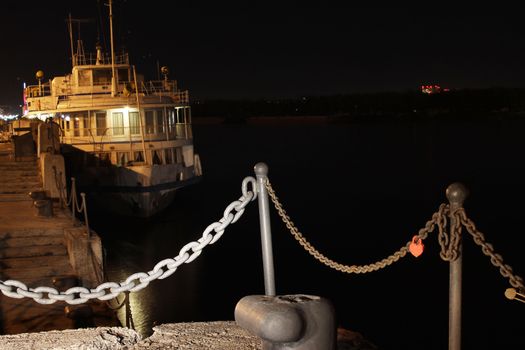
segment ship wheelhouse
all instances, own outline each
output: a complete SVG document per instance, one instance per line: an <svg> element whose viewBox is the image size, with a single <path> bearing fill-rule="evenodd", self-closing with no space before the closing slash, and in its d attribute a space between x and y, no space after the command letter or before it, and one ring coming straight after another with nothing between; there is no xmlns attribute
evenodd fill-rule
<svg viewBox="0 0 525 350"><path fill-rule="evenodd" d="M167 70L163 71L164 79L156 81L144 81L143 76L137 74L129 63L128 54L117 55L112 66L110 56L101 54L100 49L95 56L74 55L72 73L65 76L55 77L47 83L40 81L38 85L25 87L24 92L26 114L30 117L36 117L44 120L52 116L61 128L61 143L69 145L87 154L85 166L100 166L111 165L122 166L171 164L182 163L186 167L192 167L194 163L190 107L188 91L179 90L175 80L168 80Z"/></svg>
<svg viewBox="0 0 525 350"><path fill-rule="evenodd" d="M111 54L103 53L101 45L97 45L95 54L85 54L80 36L74 53L72 18L68 20L71 45L72 70L69 74L45 81L43 71L37 71L38 85L24 87L24 117L50 120L60 125L60 148L68 175L75 178L75 184L88 195L95 208L103 208L109 212L128 216L151 217L168 206L177 190L200 180L202 172L198 155L194 153L189 98L188 91L179 89L175 80L168 79L168 67L161 67L162 80L146 81L129 62L128 53L116 54L113 46L111 0L109 0ZM46 134L56 141L56 132ZM57 130L55 126L46 125L47 130ZM53 147L43 152L56 152L57 148Z"/></svg>

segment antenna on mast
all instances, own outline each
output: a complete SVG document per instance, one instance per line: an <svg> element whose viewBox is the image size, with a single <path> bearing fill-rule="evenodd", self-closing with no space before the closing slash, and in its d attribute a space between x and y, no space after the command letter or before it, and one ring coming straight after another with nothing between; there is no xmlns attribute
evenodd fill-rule
<svg viewBox="0 0 525 350"><path fill-rule="evenodd" d="M72 64L73 67L79 64L85 64L84 50L82 41L80 38L80 23L88 23L92 21L91 19L82 19L72 18L70 12L66 21L68 24L69 35L70 41L71 54ZM73 22L78 25L77 32L78 37L77 42L76 55L75 50L73 39Z"/></svg>
<svg viewBox="0 0 525 350"><path fill-rule="evenodd" d="M116 87L115 74L115 62L114 53L113 32L113 23L112 16L113 18L112 9L112 0L109 0L109 10L110 32L110 36L111 56L112 78L112 89L111 93L113 97L116 96L117 91Z"/></svg>

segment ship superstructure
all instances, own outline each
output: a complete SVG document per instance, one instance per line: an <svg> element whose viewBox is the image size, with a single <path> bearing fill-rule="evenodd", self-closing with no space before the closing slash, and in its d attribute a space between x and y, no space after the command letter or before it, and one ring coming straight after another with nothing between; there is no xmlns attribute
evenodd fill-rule
<svg viewBox="0 0 525 350"><path fill-rule="evenodd" d="M120 213L149 217L168 205L176 189L195 181L201 174L200 157L194 152L188 91L179 89L175 80L169 80L167 66L160 69L164 78L156 81L145 81L143 76L135 72L135 67L130 64L128 54L105 54L98 44L95 53L85 54L80 43L72 54L72 70L70 74L54 77L46 82L42 71L37 72L38 85L28 86L24 88L24 115L29 118L50 119L59 124L61 148L73 176L77 178L77 184L89 193L103 198L103 204ZM118 199L117 203L105 201L111 199Z"/></svg>

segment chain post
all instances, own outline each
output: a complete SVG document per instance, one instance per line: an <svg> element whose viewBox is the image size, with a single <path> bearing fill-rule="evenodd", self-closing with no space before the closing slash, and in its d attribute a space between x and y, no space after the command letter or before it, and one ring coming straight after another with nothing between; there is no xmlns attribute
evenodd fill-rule
<svg viewBox="0 0 525 350"><path fill-rule="evenodd" d="M89 242L90 236L90 229L88 219L87 207L86 202L85 193L82 192L80 195L81 195L82 201L82 207L84 212L84 216L85 224L87 232L87 238Z"/></svg>
<svg viewBox="0 0 525 350"><path fill-rule="evenodd" d="M265 163L260 162L254 166L254 170L257 180L257 186L258 198L261 239L263 263L265 294L268 296L276 296L273 258L272 241L271 233L270 216L268 197L268 193L266 187L268 167Z"/></svg>
<svg viewBox="0 0 525 350"><path fill-rule="evenodd" d="M75 220L76 216L75 214L76 196L76 180L73 176L71 179L72 186L71 184L71 188L71 209L72 223L75 224Z"/></svg>
<svg viewBox="0 0 525 350"><path fill-rule="evenodd" d="M457 258L450 261L449 282L449 350L461 350L461 317L462 271L462 241L460 236L458 239ZM463 207L463 203L468 194L467 188L462 183L453 183L446 188L446 195L450 204L450 237L454 237L452 230L458 229L459 220L455 214L457 210ZM460 235L459 231L454 234Z"/></svg>

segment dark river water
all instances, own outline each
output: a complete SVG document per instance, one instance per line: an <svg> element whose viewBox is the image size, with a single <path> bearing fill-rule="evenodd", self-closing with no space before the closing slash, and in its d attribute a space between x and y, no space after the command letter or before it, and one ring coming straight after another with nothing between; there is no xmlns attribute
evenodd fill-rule
<svg viewBox="0 0 525 350"><path fill-rule="evenodd" d="M241 195L241 183L244 177L253 175L253 166L260 161L268 163L270 179L291 218L312 244L330 258L349 265L375 262L396 251L418 231L446 199L445 190L450 183L460 180L471 192L465 204L467 213L516 273L525 276L523 213L525 206L525 166L523 162L525 121L517 118L495 118L478 122L437 121L390 123L255 125L194 125L194 143L202 162L204 177L200 183L181 190L172 205L158 217L148 221L98 215L89 220L102 239L107 253L108 280L119 282L136 272L148 272L160 260L175 256L186 243L197 240L208 225L220 219L226 206ZM348 275L331 269L314 260L292 237L273 209L272 225L277 294L309 294L327 297L335 305L339 326L358 332L382 349L446 349L448 340L448 264L440 259L437 233L427 238L425 254L418 258L408 256L386 269L364 275ZM239 222L229 226L220 241L206 247L194 262L182 266L169 278L152 282L145 290L131 294L131 308L136 328L143 335L151 335L151 327L158 323L218 320L233 320L234 305L245 295L264 294L257 202L252 202ZM470 237L464 235L463 309L463 349L525 349L525 304L505 299L503 292L510 286Z"/></svg>

